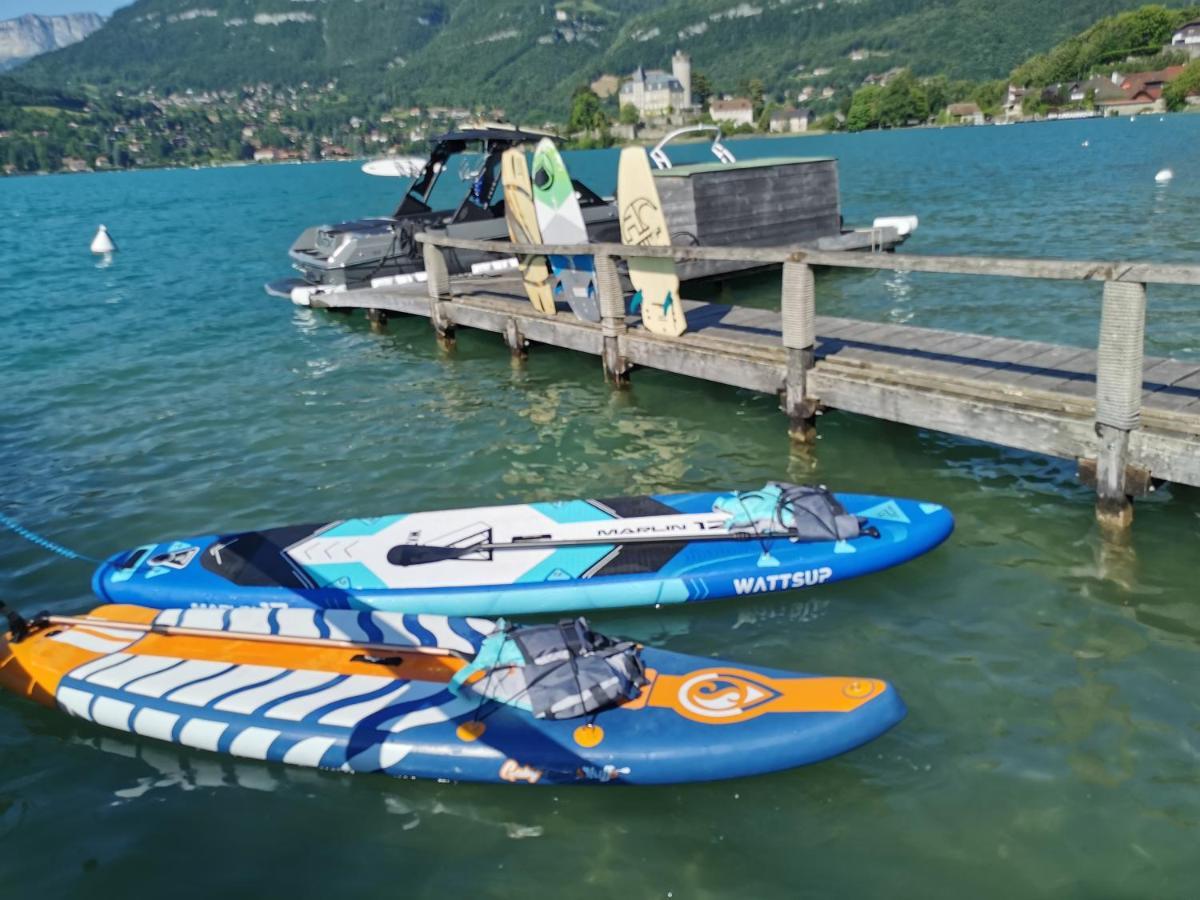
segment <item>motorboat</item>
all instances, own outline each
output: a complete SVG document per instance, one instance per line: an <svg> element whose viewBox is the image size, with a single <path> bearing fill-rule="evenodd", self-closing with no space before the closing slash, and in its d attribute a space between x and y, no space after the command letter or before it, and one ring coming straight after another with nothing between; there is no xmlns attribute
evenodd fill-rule
<svg viewBox="0 0 1200 900"><path fill-rule="evenodd" d="M442 232L448 236L478 240L509 240L499 175L501 155L509 148L535 144L550 133L498 123L484 123L447 132L433 139L429 157L419 169L392 215L309 227L294 242L288 252L300 276L277 280L264 286L269 294L296 299L296 293L351 290L396 279L419 278L424 269L422 249L414 237L421 232ZM591 241L620 242L620 228L613 199L604 198L576 179L572 179ZM449 169L467 186L456 207L435 209L434 191ZM445 253L451 274L469 272L473 266L493 260L493 255L475 251L449 250Z"/></svg>

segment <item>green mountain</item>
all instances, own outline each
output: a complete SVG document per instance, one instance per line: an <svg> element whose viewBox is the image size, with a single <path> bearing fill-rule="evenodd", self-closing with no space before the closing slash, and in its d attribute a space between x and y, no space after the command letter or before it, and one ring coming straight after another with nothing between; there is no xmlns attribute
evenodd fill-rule
<svg viewBox="0 0 1200 900"><path fill-rule="evenodd" d="M561 0L557 3L512 0L140 0L116 12L104 27L79 44L39 57L18 70L21 80L64 87L187 89L228 89L259 82L286 85L335 81L345 97L378 103L500 106L512 117L563 117L572 89L602 73L626 74L639 64L666 68L676 48L691 53L694 72L702 72L717 91L735 91L749 79L760 78L769 92L787 96L806 84L848 92L868 74L906 65L917 74L979 79L1004 77L1018 64L1089 26L1102 16L1138 6L1129 0L1058 0L1051 15L1041 0Z"/></svg>

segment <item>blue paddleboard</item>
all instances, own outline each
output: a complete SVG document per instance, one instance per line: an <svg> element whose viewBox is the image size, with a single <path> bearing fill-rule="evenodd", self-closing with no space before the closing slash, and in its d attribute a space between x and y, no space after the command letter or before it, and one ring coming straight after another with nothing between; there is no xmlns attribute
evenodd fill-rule
<svg viewBox="0 0 1200 900"><path fill-rule="evenodd" d="M863 524L861 535L848 540L803 540L747 535L731 515L749 494L728 492L679 494L555 502L411 513L150 543L112 556L94 573L93 588L103 600L162 608L251 606L366 609L456 615L511 615L683 603L806 588L864 575L904 563L938 546L954 529L950 512L936 503L873 495L835 494L838 501ZM418 551L445 549L451 557L430 559Z"/></svg>

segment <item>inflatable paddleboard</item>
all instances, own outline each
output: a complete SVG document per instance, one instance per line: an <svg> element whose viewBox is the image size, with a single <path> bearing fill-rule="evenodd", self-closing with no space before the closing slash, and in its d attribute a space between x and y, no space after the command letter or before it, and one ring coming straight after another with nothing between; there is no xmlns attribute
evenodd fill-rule
<svg viewBox="0 0 1200 900"><path fill-rule="evenodd" d="M622 149L619 166L617 196L622 242L629 245L652 246L670 246L667 224L645 150L637 146ZM687 326L680 298L680 285L673 259L632 258L628 260L629 276L636 292L632 306L633 310L640 313L644 325L651 332L671 336L683 335Z"/></svg>
<svg viewBox="0 0 1200 900"><path fill-rule="evenodd" d="M516 243L538 244L542 242L524 150L512 148L503 153L501 163L506 222L511 240ZM556 307L547 259L543 256L526 256L518 259L524 288L533 306L545 315L555 315Z"/></svg>
<svg viewBox="0 0 1200 900"><path fill-rule="evenodd" d="M537 220L542 236L546 244L583 244L589 241L584 220L569 173L553 141L545 137L539 142L533 158L532 183ZM550 255L549 262L553 277L555 299L564 300L578 317L586 321L599 322L601 318L593 257L589 255L573 256Z"/></svg>
<svg viewBox="0 0 1200 900"><path fill-rule="evenodd" d="M742 777L817 762L859 746L883 733L905 716L904 704L888 683L870 678L820 677L734 664L625 644L645 668L631 694L583 716L536 718L516 696L502 701L480 692L488 677L512 671L511 664L499 662L462 679L498 626L490 621L367 612L295 610L155 610L130 606L102 606L85 617L54 617L30 623L11 617L9 638L0 640L0 683L9 690L108 728L215 753L340 771L481 782L662 784ZM502 634L521 637L519 628Z"/></svg>
<svg viewBox="0 0 1200 900"><path fill-rule="evenodd" d="M411 513L150 543L112 556L97 571L92 582L97 595L106 601L160 607L242 606L246 605L395 610L456 615L507 615L681 603L806 588L867 574L901 564L938 546L953 530L953 516L939 504L881 496L835 494L847 512L864 522L864 533L852 539L791 541L787 537L757 538L732 524L745 494L726 492L624 497Z"/></svg>

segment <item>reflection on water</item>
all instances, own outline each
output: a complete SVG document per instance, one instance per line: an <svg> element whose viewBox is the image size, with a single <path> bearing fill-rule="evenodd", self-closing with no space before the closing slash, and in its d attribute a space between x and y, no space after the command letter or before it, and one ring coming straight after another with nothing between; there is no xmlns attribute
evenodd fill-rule
<svg viewBox="0 0 1200 900"><path fill-rule="evenodd" d="M72 743L142 763L154 773L137 777L134 784L112 791L117 804L137 802L154 792L191 791L207 789L238 789L263 792L288 791L309 792L320 789L332 779L344 777L304 768L225 757L116 734L90 734L94 729L72 735ZM495 819L465 803L458 803L405 796L404 783L393 784L381 776L375 783L381 810L389 815L402 817L402 830L411 830L421 826L423 817L440 816L457 817L476 824L498 828L514 840L541 837L545 827ZM12 803L0 816L0 836L8 819L19 820L20 804Z"/></svg>

